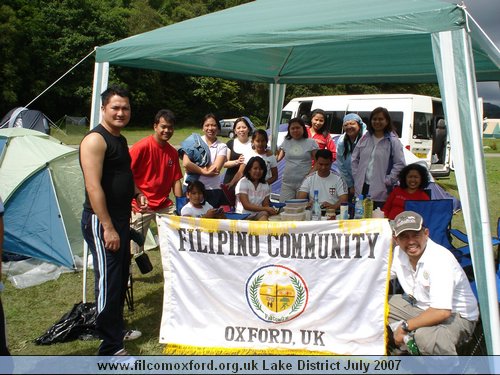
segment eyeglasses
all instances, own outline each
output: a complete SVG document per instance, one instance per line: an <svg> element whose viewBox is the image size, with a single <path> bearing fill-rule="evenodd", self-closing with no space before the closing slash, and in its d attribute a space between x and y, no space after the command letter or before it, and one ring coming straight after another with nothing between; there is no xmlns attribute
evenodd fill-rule
<svg viewBox="0 0 500 375"><path fill-rule="evenodd" d="M412 294L403 293L402 298L412 306L416 306L417 302L417 301L414 296L410 295Z"/></svg>

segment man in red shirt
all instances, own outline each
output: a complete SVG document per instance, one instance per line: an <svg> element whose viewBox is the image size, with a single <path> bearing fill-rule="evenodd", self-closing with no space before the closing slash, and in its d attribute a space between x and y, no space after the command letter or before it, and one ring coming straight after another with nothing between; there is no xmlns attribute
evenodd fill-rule
<svg viewBox="0 0 500 375"><path fill-rule="evenodd" d="M151 222L157 213L173 214L175 210L175 204L168 198L172 189L176 197L182 197L182 185L181 180L183 176L180 166L177 150L168 142L174 133L175 116L171 110L163 109L156 114L154 122L154 133L134 144L129 151L132 160L131 167L136 185L141 192L147 197L148 207L141 210L134 200L132 204L132 222L131 227L145 235ZM131 246L133 255L138 253L144 249L132 241Z"/></svg>

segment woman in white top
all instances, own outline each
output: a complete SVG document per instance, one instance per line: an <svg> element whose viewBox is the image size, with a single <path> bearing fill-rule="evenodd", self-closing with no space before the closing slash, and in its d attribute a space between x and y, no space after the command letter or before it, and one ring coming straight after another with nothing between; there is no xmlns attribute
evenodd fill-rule
<svg viewBox="0 0 500 375"><path fill-rule="evenodd" d="M200 167L191 161L185 153L183 159L183 165L186 171L200 175L199 179L204 185L206 189L206 199L212 206L217 208L226 203L226 200L220 186L220 172L224 165L227 153L227 147L225 143L218 142L217 135L221 125L214 114L210 113L205 116L202 121L202 129L204 134L201 139L208 145L210 152L210 164L205 167Z"/></svg>
<svg viewBox="0 0 500 375"><path fill-rule="evenodd" d="M267 170L265 162L260 156L253 156L248 162L244 170L244 177L240 180L236 186L236 213L250 213L249 220L268 220L269 216L278 214L276 210L270 206L270 198L271 190L269 186L265 181L265 177Z"/></svg>
<svg viewBox="0 0 500 375"><path fill-rule="evenodd" d="M268 141L268 137L266 131L262 129L257 129L252 136L252 151L245 155L245 166L251 157L258 156L265 160L267 171L265 178L266 182L271 186L278 178L278 172L276 156L267 148Z"/></svg>
<svg viewBox="0 0 500 375"><path fill-rule="evenodd" d="M236 138L230 140L226 143L227 147L227 160L224 165L226 172L224 178L224 183L233 188L243 175L244 155L252 150L250 137L252 133L252 129L247 120L243 117L239 117L234 121L233 130Z"/></svg>
<svg viewBox="0 0 500 375"><path fill-rule="evenodd" d="M283 142L280 146L279 153L277 159L278 162L285 157L286 163L283 175L280 196L280 203L290 199L294 199L304 179L312 170L312 165L318 145L315 140L309 138L304 121L299 118L292 118L288 124L288 132Z"/></svg>

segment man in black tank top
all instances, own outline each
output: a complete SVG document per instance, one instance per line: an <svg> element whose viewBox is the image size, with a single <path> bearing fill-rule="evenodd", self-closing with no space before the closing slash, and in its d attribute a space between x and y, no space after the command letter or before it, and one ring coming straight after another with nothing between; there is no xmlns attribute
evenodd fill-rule
<svg viewBox="0 0 500 375"><path fill-rule="evenodd" d="M85 199L82 217L82 231L93 257L95 280L95 288L97 311L96 327L102 341L99 350L99 355L127 355L123 345L125 327L124 326L123 311L130 266L130 223L131 202L134 196L140 206L147 204L145 198L135 186L130 165L131 161L126 140L121 134L121 130L129 123L131 112L128 92L120 88L110 87L101 95L102 105L102 122L85 136L80 145L80 164L83 172L85 184Z"/></svg>

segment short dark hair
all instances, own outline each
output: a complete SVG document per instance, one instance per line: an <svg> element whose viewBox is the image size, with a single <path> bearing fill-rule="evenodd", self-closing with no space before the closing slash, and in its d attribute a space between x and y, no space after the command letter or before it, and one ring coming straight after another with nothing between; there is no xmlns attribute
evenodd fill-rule
<svg viewBox="0 0 500 375"><path fill-rule="evenodd" d="M259 180L260 183L266 183L267 166L263 158L259 156L255 156L250 158L244 169L243 175L249 180L251 180L250 175L250 169L251 169L254 162L258 162L261 168L262 170L263 168L263 173L260 179Z"/></svg>
<svg viewBox="0 0 500 375"><path fill-rule="evenodd" d="M128 90L124 88L114 85L110 86L106 89L106 90L102 92L101 97L101 102L103 106L106 106L112 96L117 95L124 98L128 98L130 101L130 94Z"/></svg>
<svg viewBox="0 0 500 375"><path fill-rule="evenodd" d="M262 129L256 129L254 133L253 131L252 137L252 141L256 141L255 140L257 137L259 135L263 137L265 140L267 144L268 140L268 135L266 131Z"/></svg>
<svg viewBox="0 0 500 375"><path fill-rule="evenodd" d="M216 115L212 113L207 113L203 118L201 122L201 126L203 129L203 125L206 120L210 118L214 119L217 125L219 132L221 129L221 125Z"/></svg>
<svg viewBox="0 0 500 375"><path fill-rule="evenodd" d="M194 180L189 182L187 187L185 191L191 193L194 189L201 191L204 198L206 195L206 190L205 186L202 182L198 180Z"/></svg>
<svg viewBox="0 0 500 375"><path fill-rule="evenodd" d="M389 133L394 132L394 129L391 117L388 110L386 108L382 107L377 107L371 112L369 120L367 126L367 130L373 135L374 131L372 124L372 119L376 114L381 113L384 117L388 123L384 130L384 133Z"/></svg>
<svg viewBox="0 0 500 375"><path fill-rule="evenodd" d="M333 155L331 151L327 149L319 149L318 151L317 149L315 156L315 160L318 160L319 157L323 158L333 161Z"/></svg>
<svg viewBox="0 0 500 375"><path fill-rule="evenodd" d="M287 134L285 137L285 138L290 140L292 138L290 134L290 127L293 123L297 123L301 125L303 129L303 138L308 138L308 135L306 127L304 121L300 118L297 117L290 119L288 123Z"/></svg>
<svg viewBox="0 0 500 375"><path fill-rule="evenodd" d="M166 121L171 123L174 124L175 124L176 119L174 114L171 110L167 109L160 109L155 116L154 123L154 124L158 124L162 118Z"/></svg>
<svg viewBox="0 0 500 375"><path fill-rule="evenodd" d="M245 117L239 117L234 121L233 126L233 131L235 130L236 126L239 122L243 122L247 127L249 136L253 134L252 133L253 130L248 121Z"/></svg>
<svg viewBox="0 0 500 375"><path fill-rule="evenodd" d="M420 175L421 179L421 183L419 187L421 189L425 189L429 183L429 177L428 170L423 166L417 163L413 163L406 166L400 171L399 176L399 183L401 188L406 189L408 186L406 182L407 175L413 170L417 171Z"/></svg>

